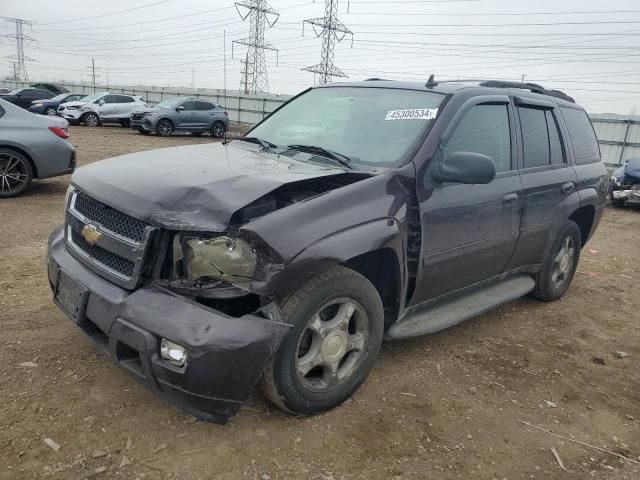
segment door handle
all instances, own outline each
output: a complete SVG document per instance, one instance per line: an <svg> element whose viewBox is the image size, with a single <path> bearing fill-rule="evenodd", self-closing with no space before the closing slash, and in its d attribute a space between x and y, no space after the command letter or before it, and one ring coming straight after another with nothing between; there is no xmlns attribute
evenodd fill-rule
<svg viewBox="0 0 640 480"><path fill-rule="evenodd" d="M518 194L516 193L510 193L503 196L503 204L514 204L518 197Z"/></svg>
<svg viewBox="0 0 640 480"><path fill-rule="evenodd" d="M564 184L563 184L561 188L562 193L567 193L572 191L575 189L576 185L574 182L568 182Z"/></svg>

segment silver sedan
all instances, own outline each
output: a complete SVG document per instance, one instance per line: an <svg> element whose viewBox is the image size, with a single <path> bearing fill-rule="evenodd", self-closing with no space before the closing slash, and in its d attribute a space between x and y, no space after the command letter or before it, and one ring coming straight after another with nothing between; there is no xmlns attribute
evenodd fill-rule
<svg viewBox="0 0 640 480"><path fill-rule="evenodd" d="M13 197L22 193L30 184L33 179L41 179L68 174L74 171L76 163L75 147L68 141L68 122L61 118L36 115L20 108L0 98L0 198L7 197Z"/></svg>

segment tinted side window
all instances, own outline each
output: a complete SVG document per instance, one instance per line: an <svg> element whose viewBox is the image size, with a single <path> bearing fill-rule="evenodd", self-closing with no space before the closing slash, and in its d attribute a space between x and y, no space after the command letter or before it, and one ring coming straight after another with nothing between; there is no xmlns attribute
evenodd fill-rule
<svg viewBox="0 0 640 480"><path fill-rule="evenodd" d="M550 147L551 165L561 165L565 163L564 153L560 135L556 120L552 111L548 110L545 112L546 116L550 143Z"/></svg>
<svg viewBox="0 0 640 480"><path fill-rule="evenodd" d="M445 159L454 152L462 151L480 153L488 156L493 159L497 172L509 171L511 167L511 143L507 105L478 105L471 108L464 116L443 150Z"/></svg>
<svg viewBox="0 0 640 480"><path fill-rule="evenodd" d="M107 104L116 103L117 103L116 100L117 96L115 95L107 95L105 96L100 98L95 101L94 103L99 103L102 101Z"/></svg>
<svg viewBox="0 0 640 480"><path fill-rule="evenodd" d="M196 101L196 109L202 111L206 111L214 109L214 105L208 102L200 101Z"/></svg>
<svg viewBox="0 0 640 480"><path fill-rule="evenodd" d="M562 114L568 129L573 149L577 164L583 164L594 163L600 161L600 154L596 136L590 121L584 111L571 108L565 108L561 107Z"/></svg>
<svg viewBox="0 0 640 480"><path fill-rule="evenodd" d="M196 110L196 102L194 101L186 101L180 106L183 106L185 111L192 111Z"/></svg>
<svg viewBox="0 0 640 480"><path fill-rule="evenodd" d="M523 140L524 162L524 168L528 168L542 166L550 165L549 147L549 141L545 111L539 109L519 107L519 113Z"/></svg>

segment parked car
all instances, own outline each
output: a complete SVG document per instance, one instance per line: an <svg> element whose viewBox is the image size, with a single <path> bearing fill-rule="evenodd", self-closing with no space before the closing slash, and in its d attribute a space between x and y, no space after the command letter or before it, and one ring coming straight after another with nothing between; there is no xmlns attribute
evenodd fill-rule
<svg viewBox="0 0 640 480"><path fill-rule="evenodd" d="M32 84L31 87L46 90L51 92L57 95L63 93L70 93L69 90L61 85L53 83L38 83L36 84Z"/></svg>
<svg viewBox="0 0 640 480"><path fill-rule="evenodd" d="M62 103L78 101L85 97L85 94L66 93L62 93L49 99L34 100L28 110L33 113L41 114L51 116L56 116L58 108Z"/></svg>
<svg viewBox="0 0 640 480"><path fill-rule="evenodd" d="M610 185L610 197L612 205L620 207L627 206L640 206L640 158L632 158L625 161L625 164L621 166L613 172Z"/></svg>
<svg viewBox="0 0 640 480"><path fill-rule="evenodd" d="M2 96L2 99L13 104L25 109L28 109L31 105L33 101L40 100L46 100L56 96L51 91L34 88L19 88L11 91L7 94Z"/></svg>
<svg viewBox="0 0 640 480"><path fill-rule="evenodd" d="M119 94L114 94L107 92L101 92L86 97L80 101L64 103L58 107L58 114L66 119L71 124L83 124L87 126L94 127L98 126L104 123L119 123L124 126L129 126L131 112L136 109L146 106L146 104L142 98L138 96Z"/></svg>
<svg viewBox="0 0 640 480"><path fill-rule="evenodd" d="M11 90L8 88L0 87L0 95L4 95L8 94Z"/></svg>
<svg viewBox="0 0 640 480"><path fill-rule="evenodd" d="M219 138L223 137L225 132L228 128L228 114L221 106L210 101L196 98L172 98L163 101L151 108L135 110L131 113L131 127L143 134L155 133L160 136L168 136L175 132L190 132L195 135L200 135L208 131L212 137Z"/></svg>
<svg viewBox="0 0 640 480"><path fill-rule="evenodd" d="M68 123L61 118L53 117L36 116L0 98L0 198L13 197L20 194L29 186L33 179L41 179L68 174L74 171L76 163L75 147L68 141Z"/></svg>
<svg viewBox="0 0 640 480"><path fill-rule="evenodd" d="M299 415L329 410L347 399L365 379L377 359L383 337L394 340L433 333L526 294L544 301L557 300L569 289L582 249L599 225L609 181L588 116L569 96L536 85L504 82L438 83L430 79L428 83L377 81L329 84L302 92L253 128L246 136L231 142L195 145L135 153L85 166L74 174L67 199L65 224L50 234L48 249L48 274L56 303L103 351L141 383L169 401L202 418L222 423L235 413L257 382L275 405Z"/></svg>

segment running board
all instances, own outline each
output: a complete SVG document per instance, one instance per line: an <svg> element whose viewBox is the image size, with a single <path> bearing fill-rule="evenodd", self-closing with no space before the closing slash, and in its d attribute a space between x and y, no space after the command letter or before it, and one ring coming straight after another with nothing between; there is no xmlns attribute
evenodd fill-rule
<svg viewBox="0 0 640 480"><path fill-rule="evenodd" d="M500 282L447 302L436 305L420 311L401 320L390 327L385 336L386 340L395 340L430 334L448 328L492 309L502 304L516 299L525 295L534 289L536 283L529 275L520 275L503 280Z"/></svg>

